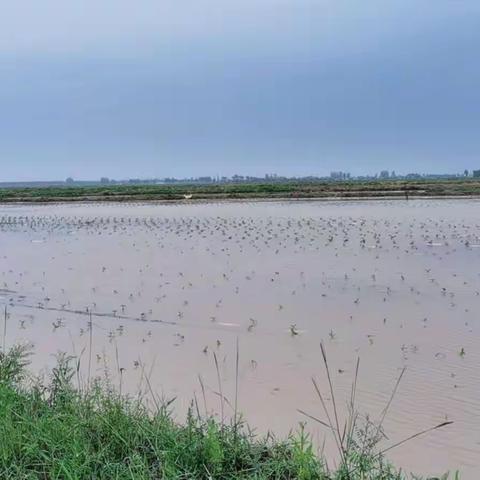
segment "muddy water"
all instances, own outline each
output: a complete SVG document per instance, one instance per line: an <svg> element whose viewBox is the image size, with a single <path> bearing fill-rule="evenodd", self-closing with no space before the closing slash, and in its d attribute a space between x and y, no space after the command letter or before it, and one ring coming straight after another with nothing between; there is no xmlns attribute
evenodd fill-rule
<svg viewBox="0 0 480 480"><path fill-rule="evenodd" d="M343 416L358 356L360 360L357 401L360 412L378 419L403 368L407 368L384 424L386 447L416 432L446 420L454 420L454 424L392 450L389 458L409 472L437 474L460 467L465 479L477 479L480 472L480 227L479 202L475 200L184 204L177 205L131 204L81 204L38 206L0 206L0 303L8 304L7 345L30 340L35 346L32 368L41 373L53 364L55 351L65 351L82 359L81 385L88 381L90 312L93 320L90 377L109 375L114 386L132 394L142 391L146 402L153 404L152 392L163 398L175 398L175 412L181 419L195 394L200 408L222 414L213 353L218 357L226 416L231 416L235 389L235 343L240 347L238 408L259 432L270 430L281 436L306 419L296 409L324 418L312 385L313 375L330 401L319 346L323 340L330 363L338 406ZM335 461L335 450L328 432L307 419L307 427L318 445L323 445L332 465ZM205 388L205 400L198 378L200 374Z"/></svg>

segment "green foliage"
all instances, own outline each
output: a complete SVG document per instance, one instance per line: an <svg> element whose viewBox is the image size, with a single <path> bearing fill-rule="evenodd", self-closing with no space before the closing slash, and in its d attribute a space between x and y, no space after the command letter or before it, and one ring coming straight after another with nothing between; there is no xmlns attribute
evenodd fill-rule
<svg viewBox="0 0 480 480"><path fill-rule="evenodd" d="M183 200L187 194L198 200L209 199L291 198L362 197L397 197L404 198L406 191L415 196L460 196L480 194L480 180L473 178L451 179L367 180L366 181L356 180L336 182L323 180L313 181L284 181L265 183L194 184L128 185L64 186L40 188L0 188L0 201L5 202L25 201L36 202L65 201L82 201L86 200L103 201L154 200Z"/></svg>
<svg viewBox="0 0 480 480"><path fill-rule="evenodd" d="M30 345L17 345L5 352L0 349L0 384L8 384L10 385L19 383L24 379L26 371L25 368L29 363L30 349Z"/></svg>

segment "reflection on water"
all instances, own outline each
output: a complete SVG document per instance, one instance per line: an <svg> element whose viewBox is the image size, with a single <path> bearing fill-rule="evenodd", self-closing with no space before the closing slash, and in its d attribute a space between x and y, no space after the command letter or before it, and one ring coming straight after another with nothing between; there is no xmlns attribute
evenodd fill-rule
<svg viewBox="0 0 480 480"><path fill-rule="evenodd" d="M480 326L478 316L480 297L480 236L477 200L409 201L181 204L177 205L81 204L39 206L0 206L0 302L9 305L7 344L28 340L35 343L34 370L41 371L54 361L52 353L61 350L80 356L87 365L90 314L93 321L92 371L99 377L108 369L124 392L136 393L145 386L146 375L157 394L176 398L177 415L182 416L194 394L201 396L198 374L204 379L207 409L219 411L218 387L212 353L219 359L223 392L232 399L235 380L235 341L240 345L239 405L249 422L262 433L269 429L284 435L303 418L297 408L322 416L321 409L310 382L313 374L326 393L319 344L323 339L335 374L333 379L338 398L347 400L357 357L361 359L358 400L361 411L377 417L387 402L400 370L408 367L385 423L387 445L448 418L455 424L393 450L389 457L408 471L436 473L461 467L463 478L477 479L480 465ZM327 436L326 453L334 455L328 432L307 423L319 446Z"/></svg>

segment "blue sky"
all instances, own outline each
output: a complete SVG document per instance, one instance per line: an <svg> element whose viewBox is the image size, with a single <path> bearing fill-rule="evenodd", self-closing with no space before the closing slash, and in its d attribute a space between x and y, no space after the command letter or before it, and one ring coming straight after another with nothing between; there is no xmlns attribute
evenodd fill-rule
<svg viewBox="0 0 480 480"><path fill-rule="evenodd" d="M476 0L228 0L73 0L22 0L3 5L0 20L0 181L62 179L69 176L79 179L145 177L248 174L323 175L338 169L359 173L374 173L385 168L402 172L449 172L480 167L480 2Z"/></svg>

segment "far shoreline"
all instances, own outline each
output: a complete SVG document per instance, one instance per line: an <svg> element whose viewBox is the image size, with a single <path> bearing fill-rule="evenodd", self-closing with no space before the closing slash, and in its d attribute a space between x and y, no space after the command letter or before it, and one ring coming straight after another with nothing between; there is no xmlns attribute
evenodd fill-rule
<svg viewBox="0 0 480 480"><path fill-rule="evenodd" d="M403 195L374 195L352 196L347 195L329 196L281 197L268 196L218 197L193 197L189 199L176 198L172 199L141 198L137 196L123 197L119 198L111 197L92 197L42 198L36 199L28 198L0 200L0 206L36 206L84 204L84 205L107 204L172 205L189 205L243 203L278 203L323 202L327 203L334 202L353 202L366 201L370 202L387 201L445 200L480 200L480 195L459 195L411 195L407 198Z"/></svg>

